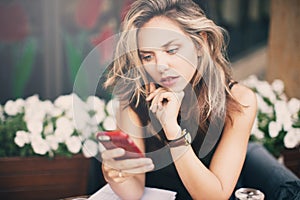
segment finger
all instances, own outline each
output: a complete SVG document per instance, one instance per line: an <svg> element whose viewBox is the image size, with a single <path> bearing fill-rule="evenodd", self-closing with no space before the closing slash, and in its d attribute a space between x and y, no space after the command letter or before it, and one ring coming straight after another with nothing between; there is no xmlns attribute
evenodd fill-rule
<svg viewBox="0 0 300 200"><path fill-rule="evenodd" d="M118 169L122 170L122 171L134 168L136 168L147 165L153 164L152 160L149 158L140 158L136 159L128 159L117 161L115 162L118 162Z"/></svg>
<svg viewBox="0 0 300 200"><path fill-rule="evenodd" d="M160 87L156 89L151 92L146 99L146 101L149 101L155 97L158 93L162 92L162 91L166 92L168 91L164 88Z"/></svg>
<svg viewBox="0 0 300 200"><path fill-rule="evenodd" d="M133 176L133 175L128 174L122 171L115 170L111 170L107 173L107 177L110 178L108 179L117 183L125 182L123 181L127 180L128 177Z"/></svg>
<svg viewBox="0 0 300 200"><path fill-rule="evenodd" d="M148 89L147 90L148 92L146 100L150 99L151 97L148 96L151 95L156 89L156 87L154 83L152 82L150 82L147 86Z"/></svg>
<svg viewBox="0 0 300 200"><path fill-rule="evenodd" d="M108 177L113 179L114 178L124 178L132 176L138 174L144 173L150 171L154 169L154 165L152 162L151 164L143 165L144 166L139 166L135 168L126 169L122 170L118 170L110 168L107 172L106 171Z"/></svg>
<svg viewBox="0 0 300 200"><path fill-rule="evenodd" d="M150 82L149 87L149 89L150 93L154 92L156 89L156 87L154 83L152 82Z"/></svg>
<svg viewBox="0 0 300 200"><path fill-rule="evenodd" d="M157 112L157 110L161 110L163 108L163 104L165 104L167 100L168 101L169 101L171 97L169 97L173 94L169 92L164 90L160 90L156 96L154 97L152 101L155 106L156 104L155 110L153 110L153 112Z"/></svg>
<svg viewBox="0 0 300 200"><path fill-rule="evenodd" d="M113 170L115 169L108 171L107 175L111 178L124 178L128 176L128 174L123 171L117 170Z"/></svg>
<svg viewBox="0 0 300 200"><path fill-rule="evenodd" d="M125 150L121 148L114 148L116 149L106 150L101 153L101 156L104 161L105 160L113 159L119 157L123 156L125 154Z"/></svg>
<svg viewBox="0 0 300 200"><path fill-rule="evenodd" d="M129 159L119 160L111 159L107 160L103 163L103 167L106 172L107 172L111 170L119 170L124 171L129 170L131 169L153 164L152 159L148 158L138 158L136 159Z"/></svg>
<svg viewBox="0 0 300 200"><path fill-rule="evenodd" d="M125 170L123 171L127 174L136 174L145 173L153 170L154 168L154 164L148 164L150 165L146 165L136 168Z"/></svg>
<svg viewBox="0 0 300 200"><path fill-rule="evenodd" d="M149 109L154 113L159 109L161 109L163 104L164 98L161 98L162 94L164 97L166 92L167 93L169 92L167 91L163 88L158 88L160 89L156 89L151 95L152 100L151 105Z"/></svg>
<svg viewBox="0 0 300 200"><path fill-rule="evenodd" d="M157 113L156 112L158 105L157 103L152 103L150 107L150 109L153 113Z"/></svg>
<svg viewBox="0 0 300 200"><path fill-rule="evenodd" d="M105 163L103 163L102 166L104 172L108 173L110 170L115 169L113 168L112 168L108 165Z"/></svg>

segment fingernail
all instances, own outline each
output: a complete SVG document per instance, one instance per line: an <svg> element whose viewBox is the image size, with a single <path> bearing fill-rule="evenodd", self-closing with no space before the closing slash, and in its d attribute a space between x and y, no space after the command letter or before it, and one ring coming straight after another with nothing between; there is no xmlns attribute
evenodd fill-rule
<svg viewBox="0 0 300 200"><path fill-rule="evenodd" d="M151 169L149 170L154 169L154 165L152 164L148 165L147 164L147 169Z"/></svg>
<svg viewBox="0 0 300 200"><path fill-rule="evenodd" d="M152 160L150 159L146 159L145 162L145 164L152 164Z"/></svg>
<svg viewBox="0 0 300 200"><path fill-rule="evenodd" d="M159 110L162 110L163 106L162 108L162 105L159 104L158 107Z"/></svg>
<svg viewBox="0 0 300 200"><path fill-rule="evenodd" d="M119 154L124 154L125 152L125 150L121 148L119 148L117 152Z"/></svg>

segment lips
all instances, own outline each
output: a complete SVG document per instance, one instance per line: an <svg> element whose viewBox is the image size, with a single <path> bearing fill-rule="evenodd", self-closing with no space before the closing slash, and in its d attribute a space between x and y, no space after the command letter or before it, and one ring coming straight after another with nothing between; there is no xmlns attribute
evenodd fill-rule
<svg viewBox="0 0 300 200"><path fill-rule="evenodd" d="M180 76L168 76L163 78L162 78L160 82L161 82L163 86L168 87L170 87L174 85L177 81L179 77Z"/></svg>

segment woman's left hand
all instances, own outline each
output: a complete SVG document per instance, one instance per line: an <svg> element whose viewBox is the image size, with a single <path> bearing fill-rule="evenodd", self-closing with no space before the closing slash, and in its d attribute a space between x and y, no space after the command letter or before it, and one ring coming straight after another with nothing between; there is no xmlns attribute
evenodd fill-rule
<svg viewBox="0 0 300 200"><path fill-rule="evenodd" d="M147 102L152 100L151 104L150 109L156 116L157 118L160 122L165 132L167 138L170 140L177 138L180 133L181 129L177 122L177 118L181 105L182 100L184 96L184 92L182 91L178 92L174 92L162 87L158 88L156 88L154 83L150 83L149 86L150 93L148 97L146 98Z"/></svg>

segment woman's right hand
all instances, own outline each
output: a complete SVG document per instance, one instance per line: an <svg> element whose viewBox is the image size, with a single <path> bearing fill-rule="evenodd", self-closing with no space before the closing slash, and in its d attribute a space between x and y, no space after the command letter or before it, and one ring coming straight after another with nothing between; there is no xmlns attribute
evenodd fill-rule
<svg viewBox="0 0 300 200"><path fill-rule="evenodd" d="M103 164L102 167L104 177L107 182L111 182L111 181L119 183L123 182L132 177L138 174L140 174L145 173L154 169L154 165L151 159L149 158L135 158L120 160L118 160L114 159L120 157L125 154L125 150L121 148L114 148L116 149L106 150L102 151L101 155Z"/></svg>

